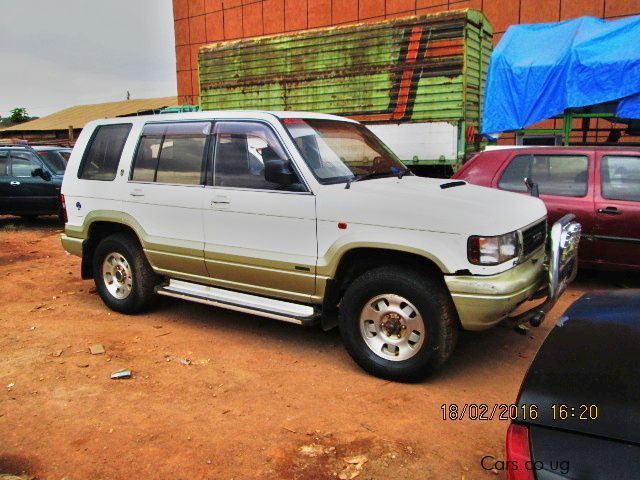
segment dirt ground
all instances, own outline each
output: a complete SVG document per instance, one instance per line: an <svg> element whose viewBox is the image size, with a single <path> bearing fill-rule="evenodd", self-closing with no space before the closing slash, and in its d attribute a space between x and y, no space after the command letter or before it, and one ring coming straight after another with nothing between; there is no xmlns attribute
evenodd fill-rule
<svg viewBox="0 0 640 480"><path fill-rule="evenodd" d="M11 217L0 217L0 473L25 473L40 479L290 479L315 480L339 478L416 480L502 478L503 473L482 470L480 459L487 454L502 460L507 421L442 420L442 404L500 404L513 402L524 374L537 349L562 311L586 290L640 285L638 276L584 271L541 327L523 336L505 328L462 335L451 362L438 374L422 384L396 384L368 376L353 363L341 345L337 330L328 333L176 300L160 298L152 313L130 317L108 311L95 292L92 282L79 279L79 259L64 253L59 242L60 227L50 218L30 224ZM133 379L110 380L111 372L131 367ZM100 342L107 353L92 356L87 349Z"/></svg>

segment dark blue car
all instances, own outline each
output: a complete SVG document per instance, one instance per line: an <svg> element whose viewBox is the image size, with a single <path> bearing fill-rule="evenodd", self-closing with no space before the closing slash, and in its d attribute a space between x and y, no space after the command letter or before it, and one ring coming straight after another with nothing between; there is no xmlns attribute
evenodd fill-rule
<svg viewBox="0 0 640 480"><path fill-rule="evenodd" d="M518 399L517 419L510 426L507 435L507 480L553 480L568 479L591 480L603 479L630 480L640 478L640 289L587 293L568 309L551 331L537 354L524 379Z"/></svg>
<svg viewBox="0 0 640 480"><path fill-rule="evenodd" d="M18 144L9 146L0 145L0 215L18 215L31 220L39 215L61 214L60 190L65 169L71 152L70 148L43 146L32 146Z"/></svg>

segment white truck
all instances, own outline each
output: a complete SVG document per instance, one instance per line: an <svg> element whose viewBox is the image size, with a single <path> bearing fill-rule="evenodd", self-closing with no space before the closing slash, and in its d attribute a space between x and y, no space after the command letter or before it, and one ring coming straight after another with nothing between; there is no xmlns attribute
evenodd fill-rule
<svg viewBox="0 0 640 480"><path fill-rule="evenodd" d="M62 243L66 250L81 257L82 278L93 278L104 304L117 312L136 313L150 306L156 293L304 325L320 323L327 329L338 324L347 349L358 365L377 376L404 381L420 380L443 364L453 351L459 329L484 330L504 320L524 301L546 298L511 320L538 324L574 276L580 226L566 217L553 226L547 243L546 208L537 198L452 181L415 177L373 133L357 122L336 116L298 112L212 111L170 115L146 116L94 121L85 127L71 156L62 188L67 218Z"/></svg>

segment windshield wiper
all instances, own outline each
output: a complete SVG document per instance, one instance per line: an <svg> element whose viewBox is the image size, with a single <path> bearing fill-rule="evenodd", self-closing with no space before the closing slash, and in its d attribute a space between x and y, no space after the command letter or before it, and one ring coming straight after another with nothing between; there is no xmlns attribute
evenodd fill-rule
<svg viewBox="0 0 640 480"><path fill-rule="evenodd" d="M405 169L399 171L397 175L398 177L398 179L402 179L404 175L408 174L406 173L411 173L411 171L409 168L405 168Z"/></svg>
<svg viewBox="0 0 640 480"><path fill-rule="evenodd" d="M354 178L348 179L345 186L345 189L350 189L351 183L378 177L381 176L397 176L398 179L402 179L405 174L411 173L410 169L406 168L401 170L399 169L392 169L388 171L384 172L380 172L376 171L367 173L365 174L355 175Z"/></svg>
<svg viewBox="0 0 640 480"><path fill-rule="evenodd" d="M383 172L379 172L373 171L375 172L370 172L365 174L355 175L354 178L348 179L345 186L345 189L350 189L351 184L360 181L378 177L381 176L385 176L394 175L394 172L390 171Z"/></svg>

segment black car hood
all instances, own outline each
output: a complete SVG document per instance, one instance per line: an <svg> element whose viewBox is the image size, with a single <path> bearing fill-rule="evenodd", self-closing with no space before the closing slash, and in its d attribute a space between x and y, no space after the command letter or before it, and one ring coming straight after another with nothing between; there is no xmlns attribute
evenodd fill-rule
<svg viewBox="0 0 640 480"><path fill-rule="evenodd" d="M640 444L640 290L620 290L585 294L568 309L549 334L529 369L521 388L518 403L524 405L536 404L539 416L535 419L520 419L528 423L569 430L592 435L596 435ZM564 420L554 417L553 405L566 405L568 418ZM595 409L585 413L583 405L597 407L597 419L591 419Z"/></svg>

